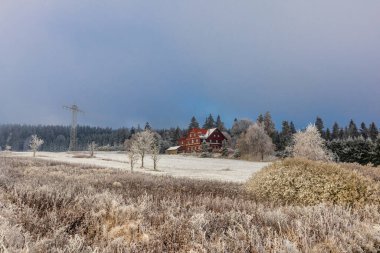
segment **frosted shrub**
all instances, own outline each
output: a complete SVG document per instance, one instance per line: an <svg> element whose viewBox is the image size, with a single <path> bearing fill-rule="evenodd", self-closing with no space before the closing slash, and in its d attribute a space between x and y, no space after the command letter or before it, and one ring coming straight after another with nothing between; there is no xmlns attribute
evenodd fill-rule
<svg viewBox="0 0 380 253"><path fill-rule="evenodd" d="M347 204L352 206L361 205L372 203L379 203L380 192L378 183L356 172L346 169L335 163L327 163L311 161L304 159L291 159L290 158L272 164L253 175L246 184L246 189L259 200L269 202L273 201L280 204L312 205L324 202L328 202L336 204Z"/></svg>

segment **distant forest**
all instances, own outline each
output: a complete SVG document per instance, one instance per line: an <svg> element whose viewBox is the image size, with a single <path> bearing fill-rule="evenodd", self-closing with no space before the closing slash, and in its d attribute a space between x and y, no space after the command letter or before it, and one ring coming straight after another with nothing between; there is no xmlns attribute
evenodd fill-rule
<svg viewBox="0 0 380 253"><path fill-rule="evenodd" d="M371 163L376 164L380 164L380 145L379 130L374 122L367 124L363 122L358 126L352 119L347 126L340 126L335 122L331 128L325 127L323 120L318 116L314 123L320 132L322 137L326 140L326 145L336 156L338 161L347 162L357 162L363 164ZM37 125L39 126L12 124L4 124L0 126L0 146L1 150L5 149L9 145L13 151L28 151L31 135L36 134L45 141L40 150L45 151L59 152L68 150L70 139L70 126ZM147 129L152 129L148 122L144 127L121 128L117 129L85 126L78 126L77 131L77 150L87 150L89 143L94 142L98 145L98 150L124 150L123 143L135 133ZM230 148L235 149L236 141L239 137L253 122L246 119L241 120L235 119L231 129L227 129L218 114L216 119L210 114L206 119L203 125L200 125L195 117L191 118L188 128L184 129L179 128L159 129L154 130L161 136L160 143L162 153L169 147L177 145L177 140L186 134L188 129L200 127L207 128L219 128L228 138ZM259 116L256 121L262 123L267 133L271 138L276 150L276 155L280 157L287 157L286 147L290 145L292 141L292 136L296 131L292 121L283 121L280 128L276 128L269 112Z"/></svg>
<svg viewBox="0 0 380 253"><path fill-rule="evenodd" d="M70 126L41 125L35 126L31 125L5 124L0 126L0 144L1 150L5 150L6 146L10 146L13 151L26 151L30 149L29 144L31 136L35 134L40 138L44 140L44 144L40 147L42 151L49 151L56 152L67 151L70 143ZM123 143L135 133L145 130L139 127L135 128L121 128L117 129L85 126L77 126L77 150L88 150L88 143L95 142L100 149L115 150L119 150L123 149ZM165 141L165 147L168 146L174 145L184 132L180 128L174 129L168 129L156 130ZM145 127L149 128L149 124Z"/></svg>

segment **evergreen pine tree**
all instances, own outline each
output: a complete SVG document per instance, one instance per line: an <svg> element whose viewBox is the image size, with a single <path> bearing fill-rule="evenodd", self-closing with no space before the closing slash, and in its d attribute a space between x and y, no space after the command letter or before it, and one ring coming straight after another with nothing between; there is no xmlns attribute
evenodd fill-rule
<svg viewBox="0 0 380 253"><path fill-rule="evenodd" d="M259 123L263 123L264 122L264 118L262 114L260 114L257 119L258 124Z"/></svg>
<svg viewBox="0 0 380 253"><path fill-rule="evenodd" d="M327 128L325 134L325 139L328 141L332 140L331 139L331 132L329 128Z"/></svg>
<svg viewBox="0 0 380 253"><path fill-rule="evenodd" d="M149 123L150 122L146 122L144 129L145 130L151 130L151 127Z"/></svg>
<svg viewBox="0 0 380 253"><path fill-rule="evenodd" d="M374 152L372 162L375 166L380 166L380 138L378 138L374 144Z"/></svg>
<svg viewBox="0 0 380 253"><path fill-rule="evenodd" d="M221 154L223 157L227 157L228 155L228 151L227 144L226 140L223 140L222 145Z"/></svg>
<svg viewBox="0 0 380 253"><path fill-rule="evenodd" d="M285 150L285 149L290 143L293 135L291 127L288 121L283 121L282 124L282 129L280 134L279 135L279 142L278 149L281 150Z"/></svg>
<svg viewBox="0 0 380 253"><path fill-rule="evenodd" d="M339 131L338 137L339 139L343 139L347 136L346 135L347 128L343 129L342 127Z"/></svg>
<svg viewBox="0 0 380 253"><path fill-rule="evenodd" d="M369 136L373 142L374 141L375 141L378 137L379 132L377 127L375 123L373 121L369 126Z"/></svg>
<svg viewBox="0 0 380 253"><path fill-rule="evenodd" d="M365 123L363 121L361 124L360 133L363 138L366 139L368 138L368 130Z"/></svg>
<svg viewBox="0 0 380 253"><path fill-rule="evenodd" d="M318 116L316 119L315 124L316 127L320 133L322 137L324 137L324 133L323 128L324 130L324 124L322 119Z"/></svg>
<svg viewBox="0 0 380 253"><path fill-rule="evenodd" d="M340 138L340 128L337 122L335 122L333 126L332 132L331 134L331 138L332 140Z"/></svg>
<svg viewBox="0 0 380 253"><path fill-rule="evenodd" d="M347 132L348 137L355 138L359 136L359 132L355 123L351 118Z"/></svg>
<svg viewBox="0 0 380 253"><path fill-rule="evenodd" d="M290 125L291 133L294 134L296 133L296 129L293 122L291 120Z"/></svg>
<svg viewBox="0 0 380 253"><path fill-rule="evenodd" d="M172 138L174 145L177 145L178 141L181 137L181 131L179 127L177 126L178 127L174 130Z"/></svg>
<svg viewBox="0 0 380 253"><path fill-rule="evenodd" d="M272 118L270 112L266 112L263 119L264 128L267 134L273 139L275 136L276 131L274 121L273 123Z"/></svg>
<svg viewBox="0 0 380 253"><path fill-rule="evenodd" d="M189 130L196 128L199 128L199 124L194 115L191 119L191 121L189 125L189 129L188 127Z"/></svg>
<svg viewBox="0 0 380 253"><path fill-rule="evenodd" d="M224 131L226 130L224 126L224 124L221 120L220 114L219 116L218 114L216 122L216 126L220 131Z"/></svg>
<svg viewBox="0 0 380 253"><path fill-rule="evenodd" d="M204 158L209 157L210 155L207 143L205 142L207 141L202 141L201 148L202 154L201 152L201 157Z"/></svg>
<svg viewBox="0 0 380 253"><path fill-rule="evenodd" d="M208 129L215 128L215 121L211 113L206 119L204 124L203 127L204 129Z"/></svg>

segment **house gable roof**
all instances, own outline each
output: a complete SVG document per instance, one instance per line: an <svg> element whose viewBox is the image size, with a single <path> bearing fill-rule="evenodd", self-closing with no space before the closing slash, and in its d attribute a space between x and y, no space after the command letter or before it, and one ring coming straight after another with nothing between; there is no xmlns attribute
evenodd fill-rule
<svg viewBox="0 0 380 253"><path fill-rule="evenodd" d="M172 146L174 147L170 147L166 150L168 151L177 150L182 146Z"/></svg>

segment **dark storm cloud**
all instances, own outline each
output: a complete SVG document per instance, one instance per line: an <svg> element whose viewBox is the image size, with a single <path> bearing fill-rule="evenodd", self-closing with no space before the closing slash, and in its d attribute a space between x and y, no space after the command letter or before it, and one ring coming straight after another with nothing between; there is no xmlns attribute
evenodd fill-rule
<svg viewBox="0 0 380 253"><path fill-rule="evenodd" d="M257 114L269 110L277 120L292 119L302 127L319 115L330 123L336 119L344 123L351 118L361 121L377 120L380 113L380 70L380 30L379 1L373 1L234 1L140 1L40 1L5 1L0 4L0 88L0 123L12 122L62 124L70 119L70 114L62 109L63 104L78 103L87 113L80 118L80 123L116 127L150 121L154 127L185 126L194 113L201 122L208 112L222 115L228 126L235 116L256 118Z"/></svg>

